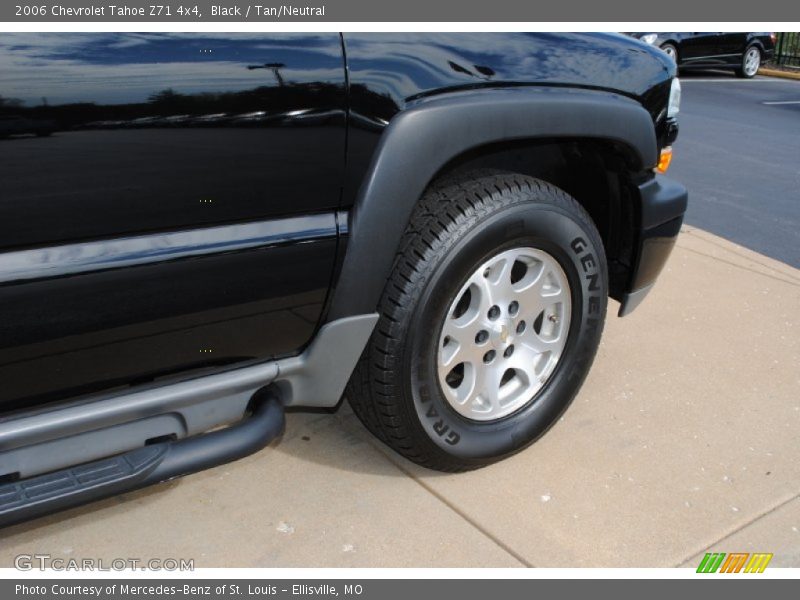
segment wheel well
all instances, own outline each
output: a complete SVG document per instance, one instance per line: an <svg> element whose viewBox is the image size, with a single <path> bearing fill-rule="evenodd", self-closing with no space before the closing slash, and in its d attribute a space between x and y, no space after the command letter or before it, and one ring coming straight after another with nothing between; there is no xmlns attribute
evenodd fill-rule
<svg viewBox="0 0 800 600"><path fill-rule="evenodd" d="M613 141L597 140L538 140L525 142L495 144L474 149L449 162L434 178L432 182L446 178L467 176L469 172L484 169L493 169L520 173L541 179L560 188L575 198L590 215L602 238L609 269L609 288L611 297L619 298L628 282L633 256L635 223L638 217L634 201L633 188L629 175L633 171L631 150Z"/></svg>
<svg viewBox="0 0 800 600"><path fill-rule="evenodd" d="M765 51L762 43L758 40L751 40L746 44L745 49L745 54L751 47L756 47L763 58L763 56Z"/></svg>

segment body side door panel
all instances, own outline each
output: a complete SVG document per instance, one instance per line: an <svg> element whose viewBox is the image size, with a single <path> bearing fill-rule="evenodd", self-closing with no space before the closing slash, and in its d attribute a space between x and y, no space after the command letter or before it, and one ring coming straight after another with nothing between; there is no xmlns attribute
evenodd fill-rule
<svg viewBox="0 0 800 600"><path fill-rule="evenodd" d="M719 63L720 45L720 41L722 34L719 32L695 32L682 35L679 50L679 56L682 66L698 66Z"/></svg>
<svg viewBox="0 0 800 600"><path fill-rule="evenodd" d="M337 253L337 210L344 167L346 92L341 40L337 34L92 34L7 34L1 44L6 66L0 71L1 113L53 125L53 135L14 135L0 141L0 315L1 409L8 409L181 374L200 372L296 352L312 337L324 303Z"/></svg>

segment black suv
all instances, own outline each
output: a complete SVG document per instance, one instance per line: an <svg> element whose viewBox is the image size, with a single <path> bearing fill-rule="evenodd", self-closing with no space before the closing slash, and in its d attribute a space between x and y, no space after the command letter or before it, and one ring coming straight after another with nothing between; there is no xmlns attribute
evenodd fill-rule
<svg viewBox="0 0 800 600"><path fill-rule="evenodd" d="M476 468L520 451L544 433L573 400L589 369L601 338L609 295L620 302L620 316L631 311L648 294L678 235L688 196L683 187L663 177L675 138L680 90L674 62L657 48L613 34L48 34L4 34L0 112L57 124L51 137L13 137L0 141L0 411L0 523L5 524L203 469L257 451L280 433L285 407L335 407L344 394L366 427L393 449L421 465L450 472Z"/></svg>

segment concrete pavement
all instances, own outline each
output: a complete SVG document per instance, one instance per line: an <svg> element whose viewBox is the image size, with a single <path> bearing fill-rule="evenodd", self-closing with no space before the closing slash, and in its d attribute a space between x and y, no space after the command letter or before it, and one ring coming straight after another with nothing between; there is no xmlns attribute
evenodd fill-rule
<svg viewBox="0 0 800 600"><path fill-rule="evenodd" d="M564 419L533 447L497 465L469 474L445 475L423 470L391 453L370 437L345 405L334 414L291 413L284 438L253 457L177 481L0 531L0 566L12 566L15 554L45 553L64 558L194 558L196 567L361 566L494 566L695 566L705 550L774 552L773 566L800 566L800 270L688 226L651 297L629 318L609 317L601 349L588 380Z"/></svg>

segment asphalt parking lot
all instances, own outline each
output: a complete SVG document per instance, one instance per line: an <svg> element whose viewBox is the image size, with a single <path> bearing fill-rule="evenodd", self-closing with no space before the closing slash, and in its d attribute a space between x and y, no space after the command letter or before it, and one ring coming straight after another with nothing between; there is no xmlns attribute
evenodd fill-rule
<svg viewBox="0 0 800 600"><path fill-rule="evenodd" d="M369 436L345 404L335 413L292 412L283 438L252 457L187 478L4 530L0 535L0 566L12 566L16 554L45 553L64 558L193 558L197 567L363 566L367 567L696 566L705 551L775 553L771 566L800 566L800 197L800 105L766 103L800 100L800 82L740 80L714 74L685 77L682 130L671 175L686 182L692 194L687 225L660 281L647 301L629 317L617 319L612 305L600 351L589 378L569 411L547 436L526 451L499 464L469 474L447 475L426 471L389 452Z"/></svg>
<svg viewBox="0 0 800 600"><path fill-rule="evenodd" d="M686 222L800 269L800 89L800 81L759 76L750 80L737 79L725 72L706 71L681 74L683 97L680 119L681 130L670 175L685 183L692 193Z"/></svg>

